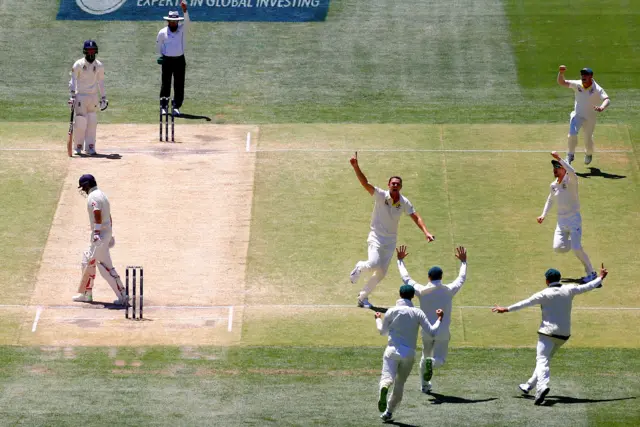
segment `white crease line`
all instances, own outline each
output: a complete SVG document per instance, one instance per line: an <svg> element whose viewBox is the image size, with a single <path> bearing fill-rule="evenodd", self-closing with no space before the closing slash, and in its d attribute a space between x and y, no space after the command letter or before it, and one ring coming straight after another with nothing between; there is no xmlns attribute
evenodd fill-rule
<svg viewBox="0 0 640 427"><path fill-rule="evenodd" d="M228 332L232 332L233 315L233 311L234 307L233 306L229 306L228 323Z"/></svg>
<svg viewBox="0 0 640 427"><path fill-rule="evenodd" d="M413 152L440 153L444 152L449 153L549 153L552 149L542 150L518 150L498 149L494 150L488 149L363 149L359 148L349 149L341 149L287 148L279 149L276 148L272 149L257 149L253 152L277 152L288 153L286 152L325 153L330 152L341 153L346 152L351 153L355 151L364 152ZM100 154L108 155L121 154L158 154L171 155L184 153L189 154L231 154L243 152L241 150L187 149L165 150L167 149L155 149L139 150L124 149L120 150L109 150L101 151ZM59 149L39 148L0 148L0 151L60 151ZM596 150L600 153L633 153L633 150L615 149L609 150ZM250 132L247 137L247 143L246 147L250 147ZM557 150L564 152L564 147ZM84 156L81 158L90 158L90 156ZM245 152L250 150L245 148Z"/></svg>
<svg viewBox="0 0 640 427"><path fill-rule="evenodd" d="M43 310L43 306L42 308L41 306L37 308L36 315L33 324L32 328L32 332L33 334L36 330L38 322L40 318L41 314Z"/></svg>
<svg viewBox="0 0 640 427"><path fill-rule="evenodd" d="M247 133L246 142L246 152L250 152L251 146L251 133L249 132Z"/></svg>
<svg viewBox="0 0 640 427"><path fill-rule="evenodd" d="M316 308L359 308L354 304L345 304L341 305L337 304L292 304L288 305L280 304L250 304L246 305L237 305L234 307L247 308L272 308L276 309L289 308L307 308L311 309ZM0 304L0 309L7 308L22 308L27 309L31 308L64 309L73 309L90 310L92 309L103 310L95 301L92 306L78 305L48 305L44 306L22 305L6 305ZM177 306L166 306L161 305L149 306L145 305L144 309L173 310L198 310L233 309L234 306L222 305L200 306L183 305ZM616 310L639 311L640 307L576 307L572 307L577 310ZM489 309L495 306L462 306L454 305L454 307L465 309ZM111 306L112 304L104 302L105 306Z"/></svg>

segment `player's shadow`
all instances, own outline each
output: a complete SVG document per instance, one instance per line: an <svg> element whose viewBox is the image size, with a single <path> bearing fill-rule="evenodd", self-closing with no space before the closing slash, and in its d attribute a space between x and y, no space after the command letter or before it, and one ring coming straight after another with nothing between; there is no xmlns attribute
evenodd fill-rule
<svg viewBox="0 0 640 427"><path fill-rule="evenodd" d="M417 425L404 423L393 420L392 420L390 421L383 422L384 425L393 425L403 427L421 427Z"/></svg>
<svg viewBox="0 0 640 427"><path fill-rule="evenodd" d="M388 308L383 307L379 307L372 305L369 308L375 312L386 313L388 310Z"/></svg>
<svg viewBox="0 0 640 427"><path fill-rule="evenodd" d="M119 154L115 153L105 154L101 153L97 153L93 155L89 155L84 153L80 154L76 154L75 156L79 157L88 158L104 158L112 160L118 160L122 158L123 157Z"/></svg>
<svg viewBox="0 0 640 427"><path fill-rule="evenodd" d="M446 403L453 404L463 404L480 403L492 401L499 399L495 397L483 399L469 399L461 397L444 395L438 393L430 392L429 395L435 398L430 400L430 404L442 404Z"/></svg>
<svg viewBox="0 0 640 427"><path fill-rule="evenodd" d="M598 168L593 167L589 167L589 173L577 173L575 174L583 178L597 177L601 177L607 179L623 179L627 177L623 175L612 174L602 171Z"/></svg>
<svg viewBox="0 0 640 427"><path fill-rule="evenodd" d="M115 304L112 302L94 301L86 303L95 306L101 306L105 309L112 310L124 310L125 306L119 304Z"/></svg>
<svg viewBox="0 0 640 427"><path fill-rule="evenodd" d="M186 113L181 113L180 116L175 116L176 119L179 118L194 120L203 119L209 122L213 120L210 117L202 115L194 115Z"/></svg>
<svg viewBox="0 0 640 427"><path fill-rule="evenodd" d="M553 406L557 404L581 404L598 403L618 401L636 399L636 397L634 396L620 398L604 399L594 399L578 398L567 396L551 396L547 396L541 406ZM518 398L522 398L526 399L531 400L535 399L534 396L525 395L523 396L518 396Z"/></svg>

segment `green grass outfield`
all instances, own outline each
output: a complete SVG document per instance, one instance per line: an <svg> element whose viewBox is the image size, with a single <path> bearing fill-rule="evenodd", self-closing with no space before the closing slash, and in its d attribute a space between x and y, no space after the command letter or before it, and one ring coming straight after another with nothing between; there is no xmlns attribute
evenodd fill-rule
<svg viewBox="0 0 640 427"><path fill-rule="evenodd" d="M640 55L640 1L506 1L401 2L333 0L327 22L309 24L195 23L189 41L185 112L210 115L218 123L261 123L247 274L247 294L241 345L236 347L66 348L0 346L0 425L377 425L376 390L384 340L375 333L372 312L353 308L357 288L346 277L355 262L366 255L365 241L372 201L357 183L347 159L358 148L362 168L373 182L381 186L392 173L405 176L405 191L439 239L427 246L409 221L402 220L400 239L410 245L409 272L423 282L427 265L442 264L447 279L455 276L454 244L469 247L469 281L455 300L451 357L435 377L440 401L417 392L415 371L397 414L398 425L640 425L640 351L637 241L640 237L640 121ZM0 305L22 305L28 300L66 171L66 154L58 150L66 133L68 68L81 54L82 40L95 37L107 69L108 110L100 115L100 123L155 123L159 80L153 45L161 23L54 21L58 2L0 1L2 60L0 65ZM530 153L564 147L572 93L554 83L558 64L568 64L571 79L582 66L591 66L612 99L612 107L599 117L595 142L599 152L593 165L610 177L590 173L581 180L585 246L594 263L604 262L612 271L603 288L575 299L573 337L552 362L552 390L547 407L538 408L518 396L517 386L533 369L538 309L500 316L486 308L495 303L510 304L542 288L542 271L554 265L571 278L582 273L572 254L554 255L551 249L553 216L542 227L534 222L543 206L551 176L548 153ZM392 305L398 284L394 265L372 299L381 305ZM0 317L0 342L14 342L20 325L9 315ZM35 148L55 151L7 151L12 148ZM500 153L444 150L508 150ZM589 173L577 157L579 173Z"/></svg>

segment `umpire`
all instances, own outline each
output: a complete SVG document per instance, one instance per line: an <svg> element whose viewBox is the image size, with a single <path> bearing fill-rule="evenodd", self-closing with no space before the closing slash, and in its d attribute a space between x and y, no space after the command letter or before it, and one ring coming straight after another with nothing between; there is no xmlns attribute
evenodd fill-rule
<svg viewBox="0 0 640 427"><path fill-rule="evenodd" d="M162 81L160 93L161 106L163 115L168 107L168 100L171 94L171 81L173 75L174 89L174 99L172 107L172 114L176 116L180 115L179 108L181 108L184 98L184 93L185 71L186 63L184 55L186 32L190 22L186 1L182 0L181 7L184 14L184 18L179 16L178 11L171 11L164 18L167 22L167 27L161 29L158 34L156 44L156 49L159 56L157 62L162 66ZM185 22L179 25L179 21Z"/></svg>

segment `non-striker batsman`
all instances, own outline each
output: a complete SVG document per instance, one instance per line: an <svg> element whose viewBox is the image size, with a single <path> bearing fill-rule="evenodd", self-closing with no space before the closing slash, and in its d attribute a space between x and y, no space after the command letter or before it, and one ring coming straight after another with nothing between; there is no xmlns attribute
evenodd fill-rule
<svg viewBox="0 0 640 427"><path fill-rule="evenodd" d="M75 154L80 155L83 149L88 155L96 155L97 108L103 111L108 107L104 84L104 67L101 61L97 60L98 46L94 40L85 40L83 47L84 57L76 61L73 65L69 85L70 95L69 104L74 110L73 138L75 147Z"/></svg>

